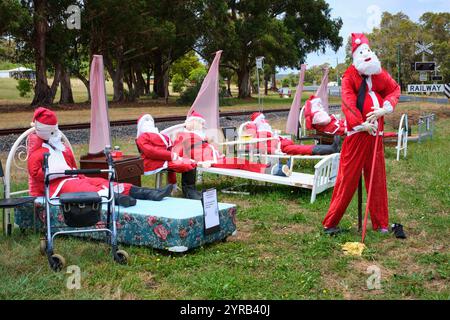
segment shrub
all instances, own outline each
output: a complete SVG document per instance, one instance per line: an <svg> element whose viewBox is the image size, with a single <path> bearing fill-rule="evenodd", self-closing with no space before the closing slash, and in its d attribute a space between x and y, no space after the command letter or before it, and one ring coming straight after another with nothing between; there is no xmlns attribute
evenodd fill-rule
<svg viewBox="0 0 450 320"><path fill-rule="evenodd" d="M18 84L16 87L19 92L20 97L24 97L31 93L33 87L31 81L26 79L20 79L18 80Z"/></svg>
<svg viewBox="0 0 450 320"><path fill-rule="evenodd" d="M174 92L178 92L178 93L182 92L185 86L185 81L183 78L180 74L175 74L172 79L172 87Z"/></svg>

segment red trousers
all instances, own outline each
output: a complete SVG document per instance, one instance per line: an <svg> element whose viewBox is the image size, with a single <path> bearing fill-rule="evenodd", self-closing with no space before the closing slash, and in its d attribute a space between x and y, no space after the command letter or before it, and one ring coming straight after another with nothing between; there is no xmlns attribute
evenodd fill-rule
<svg viewBox="0 0 450 320"><path fill-rule="evenodd" d="M264 164L254 163L251 162L246 159L238 158L221 158L223 159L219 159L217 163L216 163L211 166L216 168L231 169L236 169L248 171L258 173L265 173L265 169L269 166Z"/></svg>
<svg viewBox="0 0 450 320"><path fill-rule="evenodd" d="M313 153L314 145L295 145L293 141L289 139L280 138L281 144L281 151L289 155L312 155Z"/></svg>
<svg viewBox="0 0 450 320"><path fill-rule="evenodd" d="M196 168L196 164L186 159L181 159L179 160L173 161L169 161L168 164L168 180L169 184L175 184L177 183L177 179L176 174L179 173L183 173L191 171L195 169Z"/></svg>
<svg viewBox="0 0 450 320"><path fill-rule="evenodd" d="M339 169L336 184L333 193L329 210L323 222L325 228L336 227L339 223L345 212L357 188L362 171L364 171L364 177L366 189L368 192L376 137L372 136L367 133L358 133L347 137L344 141L342 148ZM383 140L381 135L379 140L375 164L372 191L369 210L373 229L388 228L388 204Z"/></svg>
<svg viewBox="0 0 450 320"><path fill-rule="evenodd" d="M101 178L94 178L88 177L80 176L73 179L69 179L64 182L58 193L58 195L65 193L86 192L97 192L109 187L109 181L105 179ZM133 185L126 183L119 183L121 184L114 183L114 187L118 187L118 192L125 195L129 195L130 190ZM60 183L60 181L53 183L51 181L50 190L50 196L52 196L57 189Z"/></svg>

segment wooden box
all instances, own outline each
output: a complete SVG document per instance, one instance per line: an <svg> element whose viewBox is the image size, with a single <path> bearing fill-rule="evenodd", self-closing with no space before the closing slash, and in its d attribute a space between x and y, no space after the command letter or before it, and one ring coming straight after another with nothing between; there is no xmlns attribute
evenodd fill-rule
<svg viewBox="0 0 450 320"><path fill-rule="evenodd" d="M140 156L136 155L124 155L119 158L113 158L115 168L116 172L116 178L118 182L123 183L128 183L132 184L136 186L141 186L141 177L144 173L144 167L143 160ZM102 154L97 155L90 155L82 156L80 160L80 169L107 169L108 167L106 160L106 157ZM107 179L107 174L99 176Z"/></svg>

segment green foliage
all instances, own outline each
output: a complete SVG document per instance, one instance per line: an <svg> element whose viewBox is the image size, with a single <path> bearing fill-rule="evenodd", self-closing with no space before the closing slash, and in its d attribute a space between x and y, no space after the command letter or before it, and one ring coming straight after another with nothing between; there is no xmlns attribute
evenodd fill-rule
<svg viewBox="0 0 450 320"><path fill-rule="evenodd" d="M204 65L200 65L200 66L192 70L191 71L189 74L189 81L190 81L196 84L201 84L207 73L207 70L205 66Z"/></svg>
<svg viewBox="0 0 450 320"><path fill-rule="evenodd" d="M16 87L19 92L20 97L24 97L28 95L32 92L33 86L30 80L26 79L20 79L19 78L17 87Z"/></svg>
<svg viewBox="0 0 450 320"><path fill-rule="evenodd" d="M178 75L180 76L182 80L184 80L188 79L190 74L193 70L202 66L197 55L192 51L190 51L185 55L180 58L176 61L175 61L171 67L171 75L173 76Z"/></svg>
<svg viewBox="0 0 450 320"><path fill-rule="evenodd" d="M178 93L182 92L185 86L185 81L182 75L178 74L175 74L172 78L172 87L174 92L178 92Z"/></svg>
<svg viewBox="0 0 450 320"><path fill-rule="evenodd" d="M290 87L291 83L290 79L287 77L281 80L283 81L281 83L283 88L284 87Z"/></svg>
<svg viewBox="0 0 450 320"><path fill-rule="evenodd" d="M182 105L189 105L193 103L194 102L201 87L201 83L195 83L197 84L188 87L180 94L180 98L178 99L177 100L177 104Z"/></svg>

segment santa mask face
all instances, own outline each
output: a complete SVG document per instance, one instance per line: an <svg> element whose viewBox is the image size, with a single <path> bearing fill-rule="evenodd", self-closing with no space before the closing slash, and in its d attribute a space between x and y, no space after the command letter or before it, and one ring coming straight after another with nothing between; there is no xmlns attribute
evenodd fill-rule
<svg viewBox="0 0 450 320"><path fill-rule="evenodd" d="M50 138L48 139L48 143L57 150L60 151L64 151L65 149L65 147L62 141L62 132L58 129L56 129L56 130L52 132Z"/></svg>
<svg viewBox="0 0 450 320"><path fill-rule="evenodd" d="M204 124L204 122L199 119L191 119L187 121L186 122L186 129L189 131L195 131L197 132L202 131L205 129Z"/></svg>
<svg viewBox="0 0 450 320"><path fill-rule="evenodd" d="M381 73L381 64L376 54L372 51L368 45L364 43L357 48L353 54L353 64L360 74L367 75L373 75Z"/></svg>
<svg viewBox="0 0 450 320"><path fill-rule="evenodd" d="M316 125L326 125L330 123L331 119L327 112L324 109L320 98L316 98L311 101L311 112L313 115L312 123Z"/></svg>
<svg viewBox="0 0 450 320"><path fill-rule="evenodd" d="M156 133L158 132L158 128L156 128L154 123L153 119L150 119L142 122L140 129L141 133Z"/></svg>

